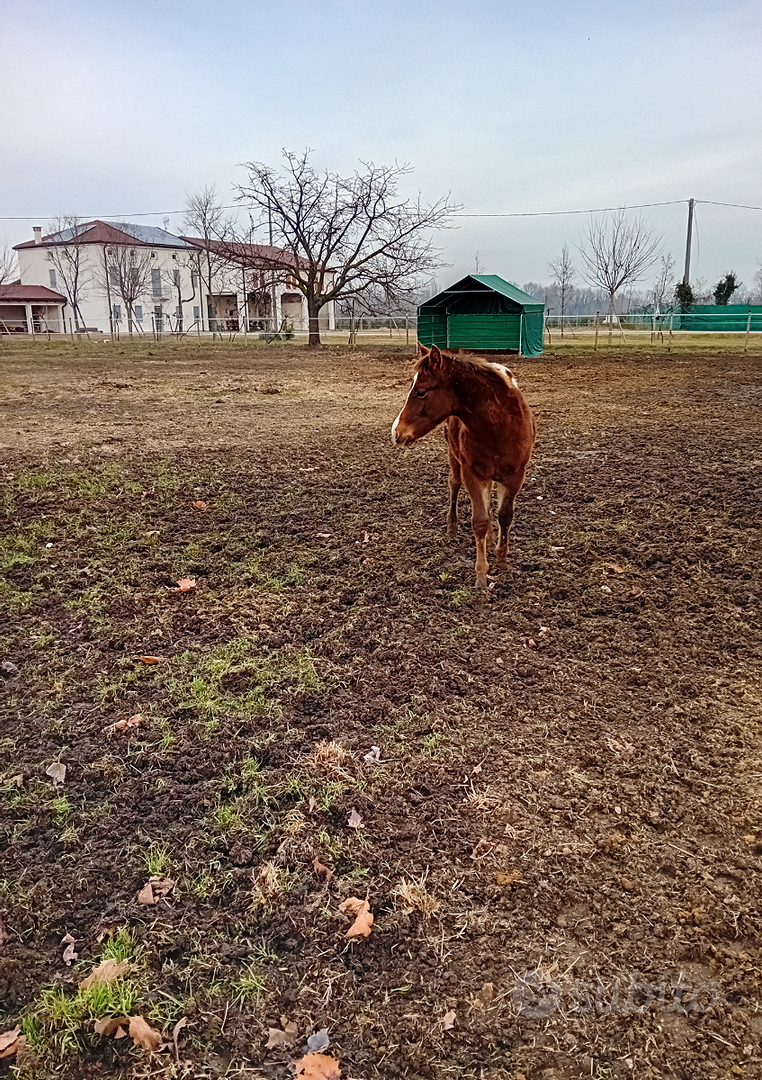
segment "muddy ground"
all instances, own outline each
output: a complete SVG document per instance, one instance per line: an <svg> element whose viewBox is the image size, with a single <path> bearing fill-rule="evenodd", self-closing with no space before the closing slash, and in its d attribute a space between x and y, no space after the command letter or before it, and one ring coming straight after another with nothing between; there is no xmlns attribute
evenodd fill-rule
<svg viewBox="0 0 762 1080"><path fill-rule="evenodd" d="M3 488L0 785L0 1032L21 1024L27 1045L0 1067L27 1077L288 1077L310 1034L325 1028L344 1078L451 1077L487 1080L762 1076L762 757L760 731L761 361L738 353L558 350L515 365L540 423L538 450L518 506L510 565L481 605L473 592L473 546L466 515L458 542L445 540L446 465L439 433L407 452L390 447L388 428L406 393L408 352L392 343L358 351L214 347L12 346L1 351ZM93 1031L97 1019L118 1010L143 1016L173 1044L157 1055ZM76 988L104 955L128 960L128 972L99 999ZM368 898L375 920L369 938L349 939L341 901ZM174 883L152 906L136 900L151 874ZM297 1025L293 1043L267 1048L268 1029ZM77 959L64 964L64 935L72 935ZM54 762L67 766L62 782L46 772ZM171 591L185 577L196 589Z"/></svg>

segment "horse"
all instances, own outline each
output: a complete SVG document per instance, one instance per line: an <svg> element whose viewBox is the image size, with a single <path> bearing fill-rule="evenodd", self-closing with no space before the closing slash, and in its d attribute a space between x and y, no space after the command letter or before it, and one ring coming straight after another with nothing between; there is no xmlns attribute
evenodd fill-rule
<svg viewBox="0 0 762 1080"><path fill-rule="evenodd" d="M472 504L472 526L476 544L476 584L479 589L487 589L487 535L491 534L490 507L493 482L497 489L497 518L499 529L496 551L498 567L507 568L508 531L513 519L515 498L522 486L536 437L535 419L512 373L503 365L467 352L453 352L420 346L413 382L404 405L392 426L392 443L397 446L409 447L444 422L449 454L449 508L447 516L447 535L455 538L458 528L457 502L461 485L465 486Z"/></svg>

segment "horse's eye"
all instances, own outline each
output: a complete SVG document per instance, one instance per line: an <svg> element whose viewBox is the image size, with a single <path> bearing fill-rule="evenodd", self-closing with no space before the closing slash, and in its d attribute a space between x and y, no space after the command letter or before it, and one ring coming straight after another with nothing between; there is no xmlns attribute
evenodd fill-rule
<svg viewBox="0 0 762 1080"><path fill-rule="evenodd" d="M420 390L416 390L416 396L420 398L424 398L426 395L426 391Z"/></svg>

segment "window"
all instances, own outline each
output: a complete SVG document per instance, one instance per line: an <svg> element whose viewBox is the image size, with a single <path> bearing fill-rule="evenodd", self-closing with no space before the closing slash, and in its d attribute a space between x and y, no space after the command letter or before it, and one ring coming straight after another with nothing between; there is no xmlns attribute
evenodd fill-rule
<svg viewBox="0 0 762 1080"><path fill-rule="evenodd" d="M175 311L175 316L179 322L182 320L182 309L181 305L177 305Z"/></svg>
<svg viewBox="0 0 762 1080"><path fill-rule="evenodd" d="M176 288L180 287L180 269L173 269L173 282Z"/></svg>
<svg viewBox="0 0 762 1080"><path fill-rule="evenodd" d="M152 293L155 296L162 296L161 277L161 270L157 268L151 269Z"/></svg>
<svg viewBox="0 0 762 1080"><path fill-rule="evenodd" d="M134 310L135 318L137 322L142 322L143 318L143 309L142 305L135 305Z"/></svg>
<svg viewBox="0 0 762 1080"><path fill-rule="evenodd" d="M110 285L115 286L119 286L119 277L118 270L116 266L110 266L108 270L109 281Z"/></svg>
<svg viewBox="0 0 762 1080"><path fill-rule="evenodd" d="M56 271L54 268L50 268L49 271L50 286L54 289L57 287L57 282Z"/></svg>
<svg viewBox="0 0 762 1080"><path fill-rule="evenodd" d="M157 332L162 332L163 328L163 311L161 306L154 306L154 322L155 328Z"/></svg>
<svg viewBox="0 0 762 1080"><path fill-rule="evenodd" d="M156 257L156 253L152 251L150 255L150 258L155 259Z"/></svg>
<svg viewBox="0 0 762 1080"><path fill-rule="evenodd" d="M191 286L194 291L197 289L199 280L197 271L192 271L191 276Z"/></svg>
<svg viewBox="0 0 762 1080"><path fill-rule="evenodd" d="M172 253L172 259L175 260L177 259L177 255L176 253Z"/></svg>
<svg viewBox="0 0 762 1080"><path fill-rule="evenodd" d="M200 306L193 306L193 317L195 321L200 321Z"/></svg>
<svg viewBox="0 0 762 1080"><path fill-rule="evenodd" d="M113 305L113 319L116 324L121 321L122 314L120 305Z"/></svg>

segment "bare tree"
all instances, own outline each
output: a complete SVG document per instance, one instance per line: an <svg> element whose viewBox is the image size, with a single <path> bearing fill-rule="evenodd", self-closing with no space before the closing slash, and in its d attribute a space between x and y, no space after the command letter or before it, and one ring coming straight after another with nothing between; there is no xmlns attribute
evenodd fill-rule
<svg viewBox="0 0 762 1080"><path fill-rule="evenodd" d="M76 216L63 214L47 227L52 235L48 238L48 257L55 271L57 285L65 294L74 317L75 327L78 331L84 324L80 304L86 297L88 288L92 283L92 274L88 264L85 245L83 238L89 227Z"/></svg>
<svg viewBox="0 0 762 1080"><path fill-rule="evenodd" d="M399 180L411 171L405 166L380 166L362 162L362 169L347 178L331 172L317 173L309 161L309 150L299 155L284 150L285 163L282 178L272 167L256 162L248 162L249 182L239 187L239 198L251 208L259 227L269 226L270 242L280 248L256 257L259 266L290 276L292 284L306 299L309 319L309 345L320 345L319 314L324 306L337 298L359 296L371 289L384 295L386 306L400 305L440 263L430 239L431 230L445 227L456 208L445 197L430 205L401 198L398 193Z"/></svg>
<svg viewBox="0 0 762 1080"><path fill-rule="evenodd" d="M484 271L484 269L480 261L480 253L481 252L477 251L474 256L474 267L472 273L477 276L482 275Z"/></svg>
<svg viewBox="0 0 762 1080"><path fill-rule="evenodd" d="M0 285L11 281L18 273L15 253L6 241L0 248Z"/></svg>
<svg viewBox="0 0 762 1080"><path fill-rule="evenodd" d="M565 314L569 299L574 289L573 281L576 276L576 272L573 266L568 246L564 244L560 254L556 260L549 262L548 267L552 277L552 281L558 292L560 302L561 326L561 336L564 336L564 327L563 318Z"/></svg>
<svg viewBox="0 0 762 1080"><path fill-rule="evenodd" d="M209 328L215 338L218 328L218 317L215 288L221 286L220 278L225 276L231 263L225 249L236 239L232 219L226 215L216 195L214 188L205 187L199 193L188 197L184 226L200 241L195 257L198 276L204 287L201 291L201 306L203 315L203 292L206 291L208 308L207 313Z"/></svg>
<svg viewBox="0 0 762 1080"><path fill-rule="evenodd" d="M615 298L620 289L640 278L656 261L662 238L640 217L629 219L624 208L617 211L609 218L592 219L585 233L579 250L584 263L583 276L590 285L600 287L608 295L609 338L615 314Z"/></svg>
<svg viewBox="0 0 762 1080"><path fill-rule="evenodd" d="M104 265L101 275L100 285L107 294L110 302L116 297L125 305L129 335L132 336L135 319L134 310L136 303L151 291L153 266L150 248L146 246L110 243L106 248L104 254ZM129 226L120 225L119 228L126 230ZM112 307L112 325L115 320Z"/></svg>
<svg viewBox="0 0 762 1080"><path fill-rule="evenodd" d="M674 294L674 277L675 263L670 252L660 257L660 268L652 292L654 311L658 313L669 297Z"/></svg>
<svg viewBox="0 0 762 1080"><path fill-rule="evenodd" d="M762 302L762 262L761 260L754 275L755 290L756 294L755 298L758 302Z"/></svg>

